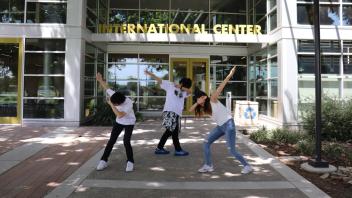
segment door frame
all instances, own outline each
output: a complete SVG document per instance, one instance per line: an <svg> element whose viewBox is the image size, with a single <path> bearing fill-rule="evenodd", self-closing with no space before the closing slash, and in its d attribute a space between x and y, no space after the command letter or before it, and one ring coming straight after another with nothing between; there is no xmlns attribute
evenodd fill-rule
<svg viewBox="0 0 352 198"><path fill-rule="evenodd" d="M210 92L210 73L209 58L190 58L174 57L170 57L170 67L169 78L172 83L174 80L173 75L173 71L175 63L176 62L186 62L186 71L187 75L186 77L191 79L192 81L192 87L193 85L194 80L193 77L193 63L196 62L205 62L206 71L205 72L205 91L208 96ZM191 114L188 110L193 104L193 92L192 94L188 99L187 97L186 106L183 112L184 115L188 115Z"/></svg>
<svg viewBox="0 0 352 198"><path fill-rule="evenodd" d="M17 94L17 117L0 117L0 124L20 124L22 120L22 71L23 51L23 43L22 38L0 38L0 43L3 44L18 44L18 69Z"/></svg>

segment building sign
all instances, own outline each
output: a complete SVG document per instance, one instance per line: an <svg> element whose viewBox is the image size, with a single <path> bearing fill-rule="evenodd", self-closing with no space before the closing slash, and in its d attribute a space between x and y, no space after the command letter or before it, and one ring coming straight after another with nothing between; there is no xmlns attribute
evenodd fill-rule
<svg viewBox="0 0 352 198"><path fill-rule="evenodd" d="M158 33L162 33L166 34L170 33L175 34L210 34L206 29L205 24L143 24L145 25L139 24L99 24L98 33L124 33L128 34L139 33L151 33L149 34ZM254 35L261 35L261 25L255 25L241 24L237 25L227 24L218 24L213 26L213 30L214 34L231 34Z"/></svg>

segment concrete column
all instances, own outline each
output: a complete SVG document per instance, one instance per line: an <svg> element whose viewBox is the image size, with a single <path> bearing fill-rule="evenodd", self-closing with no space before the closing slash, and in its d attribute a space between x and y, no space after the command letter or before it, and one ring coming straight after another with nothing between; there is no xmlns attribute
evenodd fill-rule
<svg viewBox="0 0 352 198"><path fill-rule="evenodd" d="M83 100L82 101L83 84L81 80L81 75L84 62L83 56L84 42L82 39L74 39L66 38L66 50L65 73L65 103L64 108L65 114L64 118L68 125L78 126L81 119L80 113Z"/></svg>
<svg viewBox="0 0 352 198"><path fill-rule="evenodd" d="M86 14L86 0L68 0L67 5L67 25L73 26L77 26L81 27L85 26Z"/></svg>
<svg viewBox="0 0 352 198"><path fill-rule="evenodd" d="M279 89L279 108L278 110L279 114L279 118L282 123L288 125L293 125L297 124L298 118L297 119L298 111L298 71L297 50L296 43L294 39L283 39L278 42L279 60L278 58L280 68Z"/></svg>

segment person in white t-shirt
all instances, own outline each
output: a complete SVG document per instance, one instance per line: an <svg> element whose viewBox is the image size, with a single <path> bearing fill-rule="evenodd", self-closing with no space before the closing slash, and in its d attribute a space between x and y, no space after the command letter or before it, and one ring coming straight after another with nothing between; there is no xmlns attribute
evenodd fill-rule
<svg viewBox="0 0 352 198"><path fill-rule="evenodd" d="M219 95L223 90L225 86L235 73L236 66L232 68L232 69L228 75L215 91L214 91L209 98L206 93L200 91L197 93L195 93L197 102L188 110L191 112L195 112L197 116L199 116L204 113L210 115L217 125L209 134L203 145L204 155L205 160L204 165L197 171L203 173L210 172L214 171L213 164L211 158L211 152L210 147L214 141L225 135L226 143L228 148L230 152L236 159L240 161L243 166L241 173L246 174L252 172L252 168L240 153L237 152L235 146L236 135L236 131L235 124L230 112L227 109L218 99Z"/></svg>
<svg viewBox="0 0 352 198"><path fill-rule="evenodd" d="M100 161L99 162L96 169L101 171L107 167L107 162L114 145L116 142L118 137L124 128L125 130L123 141L126 152L127 157L126 172L133 171L134 167L133 150L130 142L133 130L136 120L135 115L133 109L133 101L120 92L116 92L110 89L108 85L103 79L101 74L97 72L96 78L99 83L103 88L106 92L108 98L107 102L116 116L116 121L114 122L110 137Z"/></svg>
<svg viewBox="0 0 352 198"><path fill-rule="evenodd" d="M189 154L189 153L181 148L179 140L180 124L182 113L184 106L184 100L190 95L191 91L190 89L192 85L192 81L188 78L182 78L179 82L179 84L176 84L167 80L163 80L152 73L146 70L145 73L157 81L161 88L166 91L166 100L165 102L162 117L163 115L163 120L162 124L166 129L160 140L156 149L155 150L155 154L169 154L170 152L164 149L164 145L169 137L172 136L173 143L175 148L174 156L185 156Z"/></svg>

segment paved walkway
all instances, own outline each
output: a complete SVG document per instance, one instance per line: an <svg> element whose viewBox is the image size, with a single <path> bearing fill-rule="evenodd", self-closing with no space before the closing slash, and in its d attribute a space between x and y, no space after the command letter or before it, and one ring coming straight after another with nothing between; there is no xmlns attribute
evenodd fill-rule
<svg viewBox="0 0 352 198"><path fill-rule="evenodd" d="M239 134L237 136L237 148L245 157L254 168L254 172L248 175L240 175L241 168L240 163L228 154L224 139L215 142L212 148L215 171L209 174L203 174L197 173L197 169L203 164L202 143L207 134L215 125L208 120L188 120L187 126L180 133L182 147L191 153L187 157L176 157L171 154L159 156L154 154L153 151L163 130L162 130L158 121L147 121L137 124L132 138L135 160L135 172L124 173L126 159L121 135L110 158L108 168L103 171L96 171L95 167L102 153L105 144L109 136L110 128L94 127L67 128L63 127L51 128L28 128L0 126L0 141L1 145L13 137L18 137L18 135L9 135L8 131L18 134L23 134L24 139L12 138L12 143L0 157L0 197L105 197L183 197L279 197L330 197L322 191L276 159L247 138ZM166 145L168 150L173 151L171 138ZM33 130L42 132L34 133Z"/></svg>

